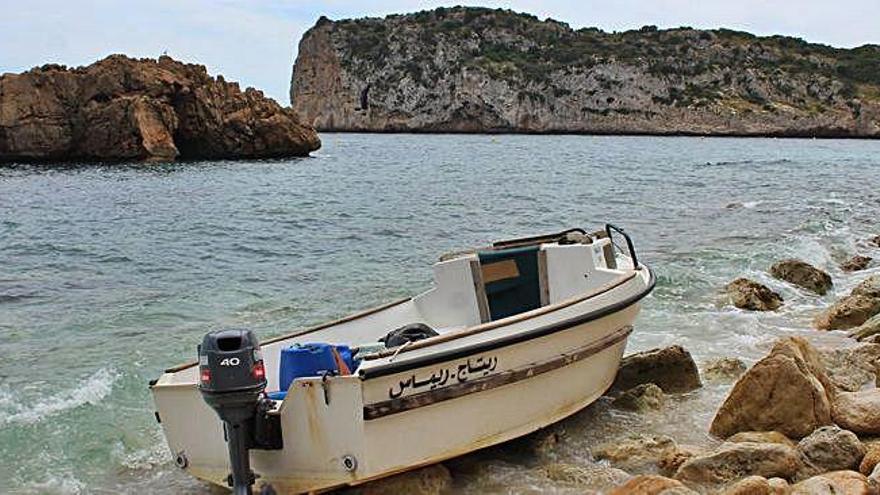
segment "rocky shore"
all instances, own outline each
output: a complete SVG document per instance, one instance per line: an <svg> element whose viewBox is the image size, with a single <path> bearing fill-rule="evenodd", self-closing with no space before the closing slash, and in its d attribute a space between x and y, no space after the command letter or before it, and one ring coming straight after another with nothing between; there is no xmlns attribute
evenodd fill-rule
<svg viewBox="0 0 880 495"><path fill-rule="evenodd" d="M291 103L303 120L323 131L418 132L489 132L838 137L880 137L880 46L870 45L852 49L839 49L782 36L762 37L726 29L700 30L685 27L665 30L652 27L612 34L593 28L573 29L566 23L498 9L455 7L387 17L332 21L323 16L301 39L292 77Z"/></svg>
<svg viewBox="0 0 880 495"><path fill-rule="evenodd" d="M19 74L0 75L0 162L37 162L83 160L171 161L177 159L260 158L306 155L321 146L315 129L300 123L293 111L280 105L251 87L242 91L237 83L210 76L204 66L183 63L164 56L157 59L134 59L119 55L113 55L88 66L76 68L47 65Z"/></svg>
<svg viewBox="0 0 880 495"><path fill-rule="evenodd" d="M880 494L880 323L880 275L872 273L873 259L860 253L863 266L853 270L848 260L841 264L841 273L869 270L848 293L815 316L813 332L842 329L837 345L821 346L802 336L780 337L765 356L749 367L734 355L698 364L687 349L677 345L630 354L622 360L617 379L604 398L579 416L626 414L643 420L635 431L622 431L576 455L578 464L555 461L558 452L566 448L566 422L583 421L574 418L508 444L367 485L352 492L375 494L408 493L439 495L458 491L456 480L486 469L483 465L516 455L530 470L538 493L542 482L558 493L605 493L613 495L705 494L746 495ZM657 416L706 387L720 387L726 391L725 399L716 405L704 441L694 444L657 432L653 425ZM771 265L767 273L781 285L818 295L827 293L836 283L828 273L801 260L785 259ZM720 290L731 304L747 311L776 311L786 303L778 292L758 282L741 277ZM880 238L864 241L865 250L875 251L880 247ZM470 486L468 493L480 492Z"/></svg>

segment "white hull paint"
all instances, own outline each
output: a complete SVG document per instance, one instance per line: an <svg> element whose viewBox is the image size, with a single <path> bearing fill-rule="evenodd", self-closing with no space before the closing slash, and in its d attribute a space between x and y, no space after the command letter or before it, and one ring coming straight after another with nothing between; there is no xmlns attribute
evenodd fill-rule
<svg viewBox="0 0 880 495"><path fill-rule="evenodd" d="M322 383L320 378L295 379L277 413L282 424L284 449L275 451L251 450L252 469L261 476L257 484L267 483L280 493L301 493L360 483L440 461L523 436L565 418L595 401L612 384L642 298L653 288L653 276L644 265L634 269L610 269L606 283L580 294L575 291L540 309L440 335L398 353L363 362L355 375L334 377ZM229 468L221 422L201 398L192 366L167 371L151 388L172 454L186 459L185 469L194 476L224 487ZM340 326L357 333L360 322L374 325L390 315L411 319L413 299L377 311L262 346L268 368L276 367L280 348L293 343L335 338ZM345 469L345 459L356 459L356 470Z"/></svg>

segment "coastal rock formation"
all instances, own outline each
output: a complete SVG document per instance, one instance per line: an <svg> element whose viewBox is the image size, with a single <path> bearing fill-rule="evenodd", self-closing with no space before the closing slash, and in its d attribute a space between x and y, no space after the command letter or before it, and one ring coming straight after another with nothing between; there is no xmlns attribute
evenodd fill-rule
<svg viewBox="0 0 880 495"><path fill-rule="evenodd" d="M804 463L804 468L801 472L799 478L803 479L815 475L832 471L857 469L865 454L865 448L854 433L835 426L826 426L818 429L799 442L797 449Z"/></svg>
<svg viewBox="0 0 880 495"><path fill-rule="evenodd" d="M863 341L880 333L880 314L879 314L872 317L864 323L853 329L848 334L849 336L858 340Z"/></svg>
<svg viewBox="0 0 880 495"><path fill-rule="evenodd" d="M642 412L650 410L659 410L663 405L665 400L663 390L653 383L648 383L639 385L626 391L614 400L612 404L616 408L625 410Z"/></svg>
<svg viewBox="0 0 880 495"><path fill-rule="evenodd" d="M801 461L796 451L789 447L779 444L753 443L729 443L723 445L717 450L709 454L691 459L684 463L676 473L675 478L688 484L703 485L715 485L727 483L742 478L755 475L770 478L774 477L791 478L801 468Z"/></svg>
<svg viewBox="0 0 880 495"><path fill-rule="evenodd" d="M593 457L598 460L607 460L615 466L630 472L636 472L644 470L648 466L657 465L663 458L679 450L677 443L671 437L660 435L638 435L615 442L611 442L597 446L592 452Z"/></svg>
<svg viewBox="0 0 880 495"><path fill-rule="evenodd" d="M735 434L726 439L727 442L734 443L750 442L755 443L776 443L788 446L788 447L795 448L797 444L781 433L774 431L743 431Z"/></svg>
<svg viewBox="0 0 880 495"><path fill-rule="evenodd" d="M744 362L738 358L726 357L709 361L703 364L702 371L702 375L705 379L715 381L734 381L749 369Z"/></svg>
<svg viewBox="0 0 880 495"><path fill-rule="evenodd" d="M786 494L788 491L788 483L784 480L780 478L772 478L769 480L761 476L750 476L740 480L724 489L720 495L761 495Z"/></svg>
<svg viewBox="0 0 880 495"><path fill-rule="evenodd" d="M851 295L861 296L873 298L880 298L880 275L872 275L860 283L851 291Z"/></svg>
<svg viewBox="0 0 880 495"><path fill-rule="evenodd" d="M612 388L614 390L627 390L642 384L653 383L661 388L665 393L681 393L690 391L702 386L697 367L690 353L681 346L676 345L665 348L648 350L627 356L622 359L618 373Z"/></svg>
<svg viewBox="0 0 880 495"><path fill-rule="evenodd" d="M783 304L783 298L777 293L760 283L744 278L738 278L726 286L726 290L734 306L741 309L760 311L770 311L778 309Z"/></svg>
<svg viewBox="0 0 880 495"><path fill-rule="evenodd" d="M292 78L290 102L304 121L322 130L453 132L550 132L812 136L880 136L880 47L869 45L853 49L839 49L782 36L762 37L730 30L658 29L654 26L618 33L607 33L595 28L573 29L565 23L504 10L456 7L381 18L331 21L323 17L301 38Z"/></svg>
<svg viewBox="0 0 880 495"><path fill-rule="evenodd" d="M661 476L655 475L641 475L633 478L626 483L609 492L609 495L696 495L696 492L688 488L679 481Z"/></svg>
<svg viewBox="0 0 880 495"><path fill-rule="evenodd" d="M717 412L710 429L711 434L725 438L742 431L777 431L791 438L800 439L810 434L818 427L831 424L831 410L830 399L835 393L834 386L823 370L817 352L806 340L795 336L779 340L767 356L760 360L739 379Z"/></svg>
<svg viewBox="0 0 880 495"><path fill-rule="evenodd" d="M832 403L832 415L835 423L857 434L868 435L880 435L880 389L875 388L854 392L840 392Z"/></svg>
<svg viewBox="0 0 880 495"><path fill-rule="evenodd" d="M865 476L859 473L852 471L836 471L812 477L793 486L790 493L792 495L832 495L836 494L857 495L878 495L877 488L871 484Z"/></svg>
<svg viewBox="0 0 880 495"><path fill-rule="evenodd" d="M859 472L867 476L869 476L880 462L880 442L874 441L865 444L866 452L859 466Z"/></svg>
<svg viewBox="0 0 880 495"><path fill-rule="evenodd" d="M859 255L855 255L841 264L841 268L843 271L850 272L864 270L873 260L873 258L865 256Z"/></svg>
<svg viewBox="0 0 880 495"><path fill-rule="evenodd" d="M827 310L817 316L814 323L816 327L821 330L830 330L849 329L860 326L869 320L873 316L880 313L880 298L872 297L861 295L850 295L842 298L836 302Z"/></svg>
<svg viewBox="0 0 880 495"><path fill-rule="evenodd" d="M284 108L251 87L242 92L237 83L209 76L204 66L182 63L165 56L158 59L134 59L119 55L112 55L89 66L69 69L59 65L47 65L19 74L0 75L0 161L115 160L171 161L175 159L301 156L321 147L315 129L301 124L292 110Z"/></svg>
<svg viewBox="0 0 880 495"><path fill-rule="evenodd" d="M875 382L878 375L878 366L880 366L880 345L869 343L863 343L850 347L838 348L823 350L819 352L820 357L828 376L837 388L846 391L854 392L862 389L866 384Z"/></svg>
<svg viewBox="0 0 880 495"><path fill-rule="evenodd" d="M776 278L811 291L820 295L824 295L832 286L832 280L829 274L803 261L795 259L787 259L773 264L770 269L770 274Z"/></svg>

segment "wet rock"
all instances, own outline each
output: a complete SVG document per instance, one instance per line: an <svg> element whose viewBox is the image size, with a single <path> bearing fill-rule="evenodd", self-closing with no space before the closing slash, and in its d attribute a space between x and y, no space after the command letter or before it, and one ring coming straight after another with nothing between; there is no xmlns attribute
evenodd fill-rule
<svg viewBox="0 0 880 495"><path fill-rule="evenodd" d="M873 471L868 477L869 482L876 487L880 486L880 465L876 465Z"/></svg>
<svg viewBox="0 0 880 495"><path fill-rule="evenodd" d="M877 490L864 475L853 471L837 471L818 475L796 484L792 488L791 495L877 495Z"/></svg>
<svg viewBox="0 0 880 495"><path fill-rule="evenodd" d="M755 475L767 478L774 477L791 478L802 465L796 450L781 444L755 443L725 443L720 446L718 450L706 455L693 458L684 463L676 474L674 478L689 484L709 486L723 484L742 478Z"/></svg>
<svg viewBox="0 0 880 495"><path fill-rule="evenodd" d="M769 495L773 493L773 489L766 478L759 476L749 476L732 484L719 493L722 495Z"/></svg>
<svg viewBox="0 0 880 495"><path fill-rule="evenodd" d="M301 124L293 109L282 107L255 89L240 90L238 84L211 77L203 66L178 62L166 56L155 59L134 59L119 55L112 55L89 66L73 69L53 65L36 68L21 74L0 75L0 161L119 160L166 161L178 158L251 158L306 155L321 146L314 128Z"/></svg>
<svg viewBox="0 0 880 495"><path fill-rule="evenodd" d="M832 413L834 422L840 426L860 435L875 435L880 434L880 389L873 388L856 392L840 392L833 402Z"/></svg>
<svg viewBox="0 0 880 495"><path fill-rule="evenodd" d="M874 246L879 247L880 247L880 235L878 235L874 237L870 239L869 238L869 243Z"/></svg>
<svg viewBox="0 0 880 495"><path fill-rule="evenodd" d="M869 477L880 462L880 443L875 442L873 443L866 443L866 452L859 466L859 472Z"/></svg>
<svg viewBox="0 0 880 495"><path fill-rule="evenodd" d="M814 323L817 328L821 330L833 330L848 329L860 326L870 319L873 316L880 313L880 298L869 297L861 295L850 295L842 298L833 304L829 309L822 313L815 319Z"/></svg>
<svg viewBox="0 0 880 495"><path fill-rule="evenodd" d="M732 304L736 307L742 309L758 311L770 311L778 309L783 304L783 298L777 293L773 291L764 285L745 278L738 278L726 286L726 291L730 298Z"/></svg>
<svg viewBox="0 0 880 495"><path fill-rule="evenodd" d="M826 294L833 284L829 274L803 261L795 259L787 259L776 263L770 267L770 274L774 277L811 291L817 294L822 295Z"/></svg>
<svg viewBox="0 0 880 495"><path fill-rule="evenodd" d="M771 489L771 494L778 495L788 495L790 492L790 486L788 482L784 479L776 477L777 478L768 478L768 484Z"/></svg>
<svg viewBox="0 0 880 495"><path fill-rule="evenodd" d="M564 463L552 463L538 468L539 472L555 483L575 486L581 488L605 492L628 481L632 476L628 473L619 469L597 465L587 466L582 466Z"/></svg>
<svg viewBox="0 0 880 495"><path fill-rule="evenodd" d="M684 463L689 460L705 453L704 449L695 446L685 445L680 445L675 448L668 451L661 456L657 463L660 473L666 476L673 476Z"/></svg>
<svg viewBox="0 0 880 495"><path fill-rule="evenodd" d="M798 479L804 479L819 474L832 471L857 469L865 454L865 448L855 434L835 426L826 426L818 429L798 443L797 450L804 462L804 467L798 475Z"/></svg>
<svg viewBox="0 0 880 495"><path fill-rule="evenodd" d="M609 495L688 495L697 493L687 487L679 481L661 476L655 475L641 475L633 478L624 484L609 492Z"/></svg>
<svg viewBox="0 0 880 495"><path fill-rule="evenodd" d="M841 269L846 272L851 272L863 270L870 264L873 258L865 256L859 255L855 255L841 264Z"/></svg>
<svg viewBox="0 0 880 495"><path fill-rule="evenodd" d="M736 379L746 372L748 368L744 362L738 358L726 357L709 361L704 364L702 368L702 375L706 380L717 381L731 381Z"/></svg>
<svg viewBox="0 0 880 495"><path fill-rule="evenodd" d="M614 400L612 404L615 408L632 411L644 412L650 410L658 410L663 406L665 399L662 389L653 383L639 385L626 391Z"/></svg>
<svg viewBox="0 0 880 495"><path fill-rule="evenodd" d="M850 294L856 296L861 296L873 298L880 298L880 275L872 275L858 284L857 286L853 288Z"/></svg>
<svg viewBox="0 0 880 495"><path fill-rule="evenodd" d="M816 350L804 338L788 337L777 342L769 354L759 361L738 380L717 412L710 429L711 434L724 438L743 431L777 431L791 438L801 438L810 434L818 427L831 424L831 413L829 393L834 394L833 386L823 370Z"/></svg>
<svg viewBox="0 0 880 495"><path fill-rule="evenodd" d="M450 490L452 483L452 477L448 469L440 463L430 466L374 481L352 490L352 493L359 495L397 495L403 493L417 495L439 495Z"/></svg>
<svg viewBox="0 0 880 495"><path fill-rule="evenodd" d="M879 314L872 317L864 323L848 332L849 337L862 341L868 342L872 337L876 337L880 332L880 314Z"/></svg>
<svg viewBox="0 0 880 495"><path fill-rule="evenodd" d="M702 386L696 365L690 353L679 345L659 349L655 349L630 355L623 358L615 381L612 386L613 390L627 390L642 384L653 383L660 387L665 393L679 393L691 391Z"/></svg>
<svg viewBox="0 0 880 495"><path fill-rule="evenodd" d="M880 363L880 345L871 343L863 343L852 347L823 350L819 352L823 364L831 381L840 389L852 392L861 390L865 384L874 382L877 377L877 368Z"/></svg>
<svg viewBox="0 0 880 495"><path fill-rule="evenodd" d="M776 431L743 431L735 434L727 439L726 442L737 443L747 442L756 443L772 443L781 444L793 448L797 447L796 443L783 434Z"/></svg>
<svg viewBox="0 0 880 495"><path fill-rule="evenodd" d="M615 466L630 472L637 472L644 469L648 466L657 465L662 458L670 453L679 450L676 443L671 437L660 435L637 435L618 441L603 444L594 449L592 453L593 457L598 460L607 460Z"/></svg>

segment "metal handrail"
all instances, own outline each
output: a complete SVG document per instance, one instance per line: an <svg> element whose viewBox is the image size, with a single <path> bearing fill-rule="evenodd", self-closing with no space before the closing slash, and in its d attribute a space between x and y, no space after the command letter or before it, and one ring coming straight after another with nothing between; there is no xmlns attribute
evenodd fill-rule
<svg viewBox="0 0 880 495"><path fill-rule="evenodd" d="M639 266L633 242L630 236L626 233L624 229L616 226L610 223L606 223L605 227L605 231L612 244L620 249L614 242L612 235L612 230L620 234L625 238L630 257L632 261L634 269L638 269Z"/></svg>

